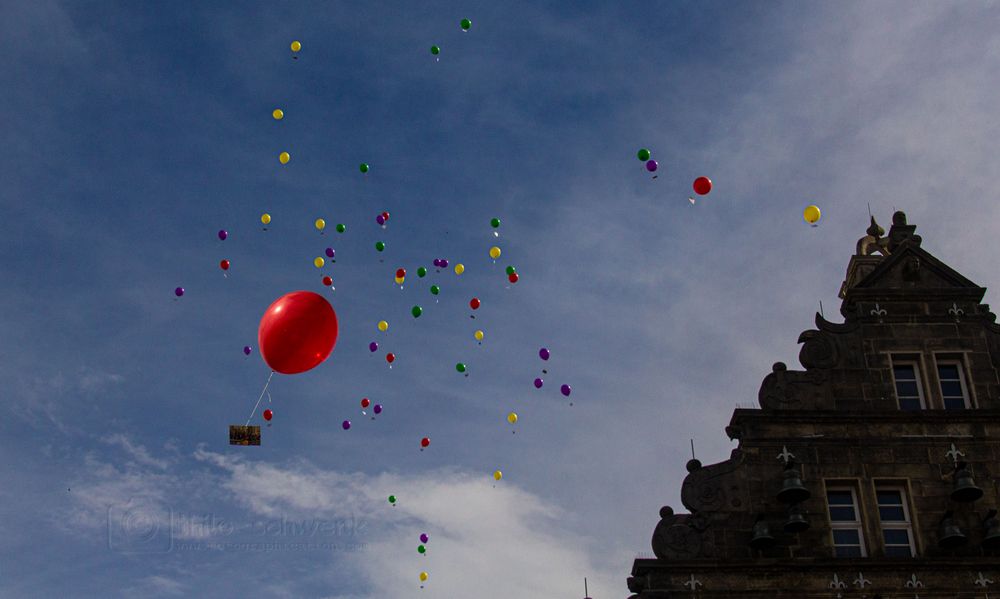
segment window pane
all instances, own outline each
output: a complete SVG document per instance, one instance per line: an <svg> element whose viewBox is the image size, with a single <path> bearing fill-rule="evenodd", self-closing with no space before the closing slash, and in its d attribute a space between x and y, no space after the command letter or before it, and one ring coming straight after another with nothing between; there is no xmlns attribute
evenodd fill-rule
<svg viewBox="0 0 1000 599"><path fill-rule="evenodd" d="M850 506L830 506L830 515L831 521L837 522L841 522L845 521L849 522L853 522L857 520L854 508Z"/></svg>
<svg viewBox="0 0 1000 599"><path fill-rule="evenodd" d="M862 557L860 547L856 546L854 547L835 547L835 553L836 557L841 558Z"/></svg>
<svg viewBox="0 0 1000 599"><path fill-rule="evenodd" d="M897 396L916 397L919 395L918 390L917 383L913 381L898 381L897 379L896 386Z"/></svg>
<svg viewBox="0 0 1000 599"><path fill-rule="evenodd" d="M962 397L963 395L962 387L959 381L955 380L951 381L946 380L942 380L941 385L942 395L950 397Z"/></svg>
<svg viewBox="0 0 1000 599"><path fill-rule="evenodd" d="M886 557L912 557L912 553L909 546L890 546L886 548Z"/></svg>
<svg viewBox="0 0 1000 599"><path fill-rule="evenodd" d="M830 490L828 493L828 503L831 505L847 505L852 506L854 503L851 491L841 490Z"/></svg>
<svg viewBox="0 0 1000 599"><path fill-rule="evenodd" d="M879 513L881 521L898 522L905 521L905 516L903 508L899 506L887 507L884 506L879 508Z"/></svg>
<svg viewBox="0 0 1000 599"><path fill-rule="evenodd" d="M835 529L833 531L834 545L860 545L859 530L845 530Z"/></svg>
<svg viewBox="0 0 1000 599"><path fill-rule="evenodd" d="M902 505L902 497L900 491L890 490L879 490L877 493L877 501L880 506L891 505Z"/></svg>
<svg viewBox="0 0 1000 599"><path fill-rule="evenodd" d="M959 378L958 369L957 365L951 364L947 364L938 366L939 378L943 379L947 379L956 380Z"/></svg>
<svg viewBox="0 0 1000 599"><path fill-rule="evenodd" d="M921 409L919 398L900 398L900 409L907 411L917 411Z"/></svg>
<svg viewBox="0 0 1000 599"><path fill-rule="evenodd" d="M966 408L965 402L963 398L945 398L944 403L945 409L952 410L961 410Z"/></svg>
<svg viewBox="0 0 1000 599"><path fill-rule="evenodd" d="M902 379L915 380L914 365L897 365L893 367L895 379L898 381Z"/></svg>
<svg viewBox="0 0 1000 599"><path fill-rule="evenodd" d="M884 529L883 532L886 545L909 545L909 535L907 530L901 529Z"/></svg>

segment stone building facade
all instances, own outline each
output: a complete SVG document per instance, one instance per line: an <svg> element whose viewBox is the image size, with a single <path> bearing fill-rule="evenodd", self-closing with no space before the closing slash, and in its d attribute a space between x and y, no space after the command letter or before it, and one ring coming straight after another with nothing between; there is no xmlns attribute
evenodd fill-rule
<svg viewBox="0 0 1000 599"><path fill-rule="evenodd" d="M636 559L628 585L632 599L721 598L1000 598L1000 484L1000 327L982 299L986 291L927 252L903 212L895 212L888 237L874 220L851 258L841 291L843 323L833 323L816 314L816 328L801 333L799 360L805 370L791 370L779 362L763 380L758 396L760 409L736 409L725 432L740 443L726 462L705 466L692 458L682 488L683 514L664 506L651 541L656 559Z"/></svg>

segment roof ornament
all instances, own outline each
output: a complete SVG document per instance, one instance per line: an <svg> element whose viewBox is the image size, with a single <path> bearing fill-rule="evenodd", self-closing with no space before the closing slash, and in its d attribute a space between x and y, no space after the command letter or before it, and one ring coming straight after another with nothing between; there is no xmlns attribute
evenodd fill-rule
<svg viewBox="0 0 1000 599"><path fill-rule="evenodd" d="M882 227L878 225L873 216L870 216L870 225L866 231L867 235L858 240L856 248L856 255L861 256L866 256L871 255L877 252L884 256L890 255L888 248L889 239L883 237L885 231Z"/></svg>
<svg viewBox="0 0 1000 599"><path fill-rule="evenodd" d="M948 309L948 313L954 316L956 322L959 322L959 317L964 314L964 310L963 310L957 306L957 302L953 302L953 306Z"/></svg>

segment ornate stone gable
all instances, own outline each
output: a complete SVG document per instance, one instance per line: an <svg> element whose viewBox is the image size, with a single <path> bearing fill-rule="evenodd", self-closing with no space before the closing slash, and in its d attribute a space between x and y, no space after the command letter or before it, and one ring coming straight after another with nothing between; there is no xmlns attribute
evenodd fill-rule
<svg viewBox="0 0 1000 599"><path fill-rule="evenodd" d="M982 597L988 580L1000 580L1000 520L995 518L1000 496L1000 333L988 305L980 303L986 291L929 253L902 212L896 212L888 238L873 220L851 259L842 289L844 323L833 323L816 314L815 327L799 335L801 371L776 362L758 390L759 410L736 409L725 432L740 443L727 461L705 466L691 459L681 493L686 515L664 506L650 542L657 560L636 560L628 585L636 599L675 597L914 597ZM842 522L844 510L830 501L848 502L856 520ZM859 553L854 557L834 557L845 550Z"/></svg>

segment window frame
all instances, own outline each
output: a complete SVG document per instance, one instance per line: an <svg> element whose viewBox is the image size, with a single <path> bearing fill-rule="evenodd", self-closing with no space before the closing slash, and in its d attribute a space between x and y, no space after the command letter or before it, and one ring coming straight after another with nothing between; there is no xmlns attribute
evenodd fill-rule
<svg viewBox="0 0 1000 599"><path fill-rule="evenodd" d="M945 398L940 371L940 367L944 365L954 365L958 371L959 381L963 395L964 405L963 409L968 410L974 409L974 403L972 399L971 388L965 366L965 360L963 354L945 353L934 353L935 369L941 400L941 408L944 410L949 410L945 403Z"/></svg>
<svg viewBox="0 0 1000 599"><path fill-rule="evenodd" d="M831 548L834 559L846 559L857 558L852 556L846 556L842 557L837 555L837 546L834 531L839 530L856 530L858 535L861 558L868 558L868 553L865 540L864 527L861 509L860 495L855 484L834 482L833 484L825 484L826 514L830 524L830 532ZM846 491L850 493L855 513L855 521L834 521L830 511L831 504L829 498L830 492L841 492ZM841 545L847 547L852 547L855 545Z"/></svg>
<svg viewBox="0 0 1000 599"><path fill-rule="evenodd" d="M887 551L889 546L885 538L884 530L906 530L909 541L910 557L917 558L918 551L914 528L913 514L909 504L909 493L905 484L898 482L887 481L881 482L875 480L874 485L876 510L878 510L878 522L883 552L888 557L896 558L901 556L889 556ZM888 492L899 492L905 521L891 521L887 522L882 519L880 509L882 505L879 501L879 492ZM901 547L902 545L892 543L892 547Z"/></svg>
<svg viewBox="0 0 1000 599"><path fill-rule="evenodd" d="M922 373L923 369L923 365L919 355L890 354L890 372L892 377L894 394L897 404L897 408L901 411L918 411L930 409L927 394L924 389L923 378ZM917 393L920 404L919 410L904 410L901 405L901 399L899 393L895 371L896 366L912 366L914 371L914 380L917 386Z"/></svg>

